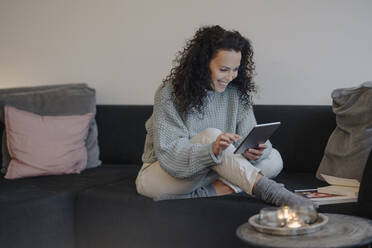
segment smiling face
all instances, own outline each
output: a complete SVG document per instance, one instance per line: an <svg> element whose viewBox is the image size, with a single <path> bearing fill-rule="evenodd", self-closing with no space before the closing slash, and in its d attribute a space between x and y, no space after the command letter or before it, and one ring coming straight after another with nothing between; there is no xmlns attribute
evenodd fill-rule
<svg viewBox="0 0 372 248"><path fill-rule="evenodd" d="M218 50L216 56L211 60L209 65L210 69L211 77L211 85L212 89L218 92L224 92L227 86L231 81L237 77L241 59L241 52L237 52L233 50Z"/></svg>

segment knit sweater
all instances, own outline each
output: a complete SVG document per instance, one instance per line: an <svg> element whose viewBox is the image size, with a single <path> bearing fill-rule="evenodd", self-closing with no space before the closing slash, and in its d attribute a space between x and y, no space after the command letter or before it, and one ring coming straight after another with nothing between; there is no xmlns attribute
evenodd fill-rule
<svg viewBox="0 0 372 248"><path fill-rule="evenodd" d="M243 138L249 133L256 123L252 107L242 104L237 88L231 85L228 86L224 92L220 93L215 91L209 90L203 104L203 114L194 111L182 116L177 110L173 100L173 86L169 83L163 83L156 91L154 99L154 107L152 116L148 119L145 125L147 133L142 160L145 163L152 163L158 160L164 170L173 177L182 179L192 177L214 165L221 163L221 156L215 156L213 152L213 142L209 144L191 144L190 139L207 128L216 128L224 132L240 134ZM267 141L268 148L264 150L263 155L257 160L249 162L254 164L265 158L270 154L272 147L271 143ZM238 146L243 139L240 139L233 145Z"/></svg>

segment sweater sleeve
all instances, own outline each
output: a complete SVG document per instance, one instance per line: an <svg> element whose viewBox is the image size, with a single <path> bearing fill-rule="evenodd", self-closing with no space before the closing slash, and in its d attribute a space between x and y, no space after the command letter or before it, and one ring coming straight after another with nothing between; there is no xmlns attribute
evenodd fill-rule
<svg viewBox="0 0 372 248"><path fill-rule="evenodd" d="M243 140L253 128L257 123L253 112L253 107L251 106L247 107L241 106L241 110L238 115L239 117L237 124L237 134L241 135L243 138L238 141L242 142ZM272 148L272 144L268 139L266 142L267 147L264 151L262 156L259 159L255 160L248 160L253 164L255 164L268 157L271 152Z"/></svg>
<svg viewBox="0 0 372 248"><path fill-rule="evenodd" d="M154 148L157 159L164 170L172 176L176 178L187 178L192 176L203 170L220 162L214 155L212 147L214 143L208 144L192 144L190 141L190 137L189 132L177 110L173 102L169 88L163 86L155 95L153 118Z"/></svg>

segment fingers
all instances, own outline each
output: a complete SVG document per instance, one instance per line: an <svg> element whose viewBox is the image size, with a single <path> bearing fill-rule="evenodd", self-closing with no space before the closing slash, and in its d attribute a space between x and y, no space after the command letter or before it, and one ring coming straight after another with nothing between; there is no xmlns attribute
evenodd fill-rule
<svg viewBox="0 0 372 248"><path fill-rule="evenodd" d="M226 149L230 144L230 142L222 141L221 141L217 144L221 147L219 148Z"/></svg>
<svg viewBox="0 0 372 248"><path fill-rule="evenodd" d="M225 134L221 134L217 139L218 143L224 148L227 148L231 143L236 141L237 140L241 138L242 137L236 134L230 133L223 133Z"/></svg>
<svg viewBox="0 0 372 248"><path fill-rule="evenodd" d="M260 158L260 156L253 155L253 154L247 152L243 154L245 155L244 156L249 160L256 160Z"/></svg>
<svg viewBox="0 0 372 248"><path fill-rule="evenodd" d="M214 152L216 155L221 153L220 152L224 150L233 142L234 142L242 137L239 135L231 133L224 133L220 135L219 135L216 140L214 144Z"/></svg>
<svg viewBox="0 0 372 248"><path fill-rule="evenodd" d="M244 152L244 156L250 160L255 160L259 159L262 154L262 152L258 150L252 149L248 149Z"/></svg>
<svg viewBox="0 0 372 248"><path fill-rule="evenodd" d="M267 145L264 143L260 144L259 143L258 148L259 150L263 150L267 148Z"/></svg>
<svg viewBox="0 0 372 248"><path fill-rule="evenodd" d="M222 134L221 135L217 137L217 142L219 143L224 142L225 145L227 143L228 145L237 140L241 138L242 137L236 134L228 133L224 133Z"/></svg>
<svg viewBox="0 0 372 248"><path fill-rule="evenodd" d="M220 140L231 143L236 141L237 140L241 138L241 136L236 134L230 133L224 133L219 136L220 138Z"/></svg>
<svg viewBox="0 0 372 248"><path fill-rule="evenodd" d="M257 156L261 156L263 154L263 150L251 149L251 148L247 150L248 152L252 154Z"/></svg>
<svg viewBox="0 0 372 248"><path fill-rule="evenodd" d="M259 145L258 149L254 149L252 148L248 149L244 152L244 156L248 159L251 160L255 160L259 159L262 155L264 151L267 147L267 145L265 144L259 144Z"/></svg>

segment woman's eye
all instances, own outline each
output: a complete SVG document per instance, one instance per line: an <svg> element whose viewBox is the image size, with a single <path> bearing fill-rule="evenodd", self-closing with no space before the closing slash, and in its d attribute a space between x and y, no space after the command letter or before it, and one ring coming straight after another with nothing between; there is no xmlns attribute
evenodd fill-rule
<svg viewBox="0 0 372 248"><path fill-rule="evenodd" d="M226 69L220 69L220 71L225 72L229 70Z"/></svg>

